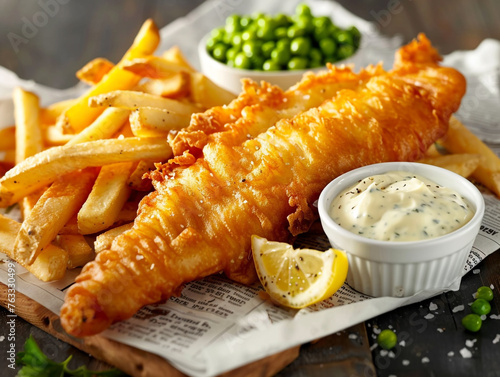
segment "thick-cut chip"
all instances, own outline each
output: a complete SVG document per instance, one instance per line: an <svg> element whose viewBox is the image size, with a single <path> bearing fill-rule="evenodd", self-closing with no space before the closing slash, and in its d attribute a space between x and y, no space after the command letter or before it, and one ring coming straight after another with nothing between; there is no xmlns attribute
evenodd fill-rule
<svg viewBox="0 0 500 377"><path fill-rule="evenodd" d="M67 267L68 257L66 251L51 244L44 249L36 259L33 264L30 265L17 261L36 277L43 281L51 281L61 279L64 275ZM10 258L15 259L13 246L17 235L22 225L14 220L0 214L0 252L5 254Z"/></svg>
<svg viewBox="0 0 500 377"><path fill-rule="evenodd" d="M179 130L188 126L191 118L190 114L175 113L169 110L147 107L141 107L131 113L129 120L133 134L138 137L166 137L171 130Z"/></svg>
<svg viewBox="0 0 500 377"><path fill-rule="evenodd" d="M139 86L138 89L147 93L168 98L180 98L187 97L190 93L190 75L186 72L181 72L174 74L170 77L162 79L151 79L146 81Z"/></svg>
<svg viewBox="0 0 500 377"><path fill-rule="evenodd" d="M76 103L76 99L69 99L54 103L45 108L40 108L40 123L44 125L51 125L55 124L59 116L71 106Z"/></svg>
<svg viewBox="0 0 500 377"><path fill-rule="evenodd" d="M97 178L90 194L82 207L78 213L78 228L80 233L85 235L99 232L108 228L115 222L123 206L127 200L130 194L130 188L126 183L135 164L131 163L122 163L103 166Z"/></svg>
<svg viewBox="0 0 500 377"><path fill-rule="evenodd" d="M94 85L100 82L105 75L109 73L114 66L114 64L108 60L101 57L99 57L92 60L79 70L76 73L77 78L82 81L90 85Z"/></svg>
<svg viewBox="0 0 500 377"><path fill-rule="evenodd" d="M175 64L183 67L189 70L190 71L195 72L194 68L190 65L187 59L182 52L178 46L174 46L166 50L162 55L162 57L166 60Z"/></svg>
<svg viewBox="0 0 500 377"><path fill-rule="evenodd" d="M128 223L111 229L98 235L94 243L94 248L96 254L102 251L110 248L112 243L116 237L133 227L133 223Z"/></svg>
<svg viewBox="0 0 500 377"><path fill-rule="evenodd" d="M129 117L130 111L125 109L113 108L108 108L90 125L72 138L66 145L73 145L85 142L110 138L122 127Z"/></svg>
<svg viewBox="0 0 500 377"><path fill-rule="evenodd" d="M470 176L476 169L484 159L481 155L477 154L450 154L448 155L444 155L433 157L427 157L420 160L419 162L432 165L441 167L454 172L466 178Z"/></svg>
<svg viewBox="0 0 500 377"><path fill-rule="evenodd" d="M46 191L47 187L41 187L43 188L37 190L30 194L24 197L19 203L20 208L23 220L24 219L26 219L30 214L32 210L35 206L38 201L45 191Z"/></svg>
<svg viewBox="0 0 500 377"><path fill-rule="evenodd" d="M85 94L79 98L77 102L64 112L58 120L58 125L64 130L72 130L78 133L94 121L103 110L102 108L90 108L88 105L88 99L97 95L119 89L128 89L132 88L140 81L141 77L123 69L122 66L125 62L133 59L150 55L155 51L159 43L159 34L158 29L152 20L147 20L143 25L130 48L126 53L122 59L101 81Z"/></svg>
<svg viewBox="0 0 500 377"><path fill-rule="evenodd" d="M137 165L134 170L131 174L126 184L131 188L138 191L151 191L153 187L150 178L144 178L144 174L155 169L155 163L152 161L140 161Z"/></svg>
<svg viewBox="0 0 500 377"><path fill-rule="evenodd" d="M12 127L8 127L1 129L0 130L0 151L4 151L14 149L16 144L15 142L16 136L16 130L15 126L10 126Z"/></svg>
<svg viewBox="0 0 500 377"><path fill-rule="evenodd" d="M43 194L32 209L29 215L23 222L20 230L17 236L14 248L16 260L28 264L32 264L36 258L45 247L53 241L61 228L78 212L88 195L96 178L97 172L95 168L91 168L81 172L73 172L61 177L52 184Z"/></svg>
<svg viewBox="0 0 500 377"><path fill-rule="evenodd" d="M135 59L124 64L124 69L130 72L132 72L143 77L157 79L170 78L173 74L181 72L194 72L193 70L186 67L160 57L151 55L143 58Z"/></svg>
<svg viewBox="0 0 500 377"><path fill-rule="evenodd" d="M172 150L164 138L132 138L99 140L73 145L68 145L51 148L29 158L16 166L0 179L0 207L6 207L16 202L23 197L43 186L48 185L61 175L83 168L100 166L122 162L149 160L164 161L172 155Z"/></svg>
<svg viewBox="0 0 500 377"><path fill-rule="evenodd" d="M40 125L40 119L39 114L40 110L39 103L39 98L34 94L17 87L13 92L14 111L16 126L15 136L16 141L15 145L16 151L16 163L20 162L42 150L42 135Z"/></svg>
<svg viewBox="0 0 500 377"><path fill-rule="evenodd" d="M67 268L71 269L84 266L88 262L95 258L95 253L91 246L89 245L84 236L79 234L77 235L58 235L55 243L64 250L68 253L68 263Z"/></svg>
<svg viewBox="0 0 500 377"><path fill-rule="evenodd" d="M500 196L500 158L485 144L475 135L469 130L456 118L452 117L450 120L448 132L444 138L438 141L446 150L452 153L458 154L462 153L479 154L485 158L482 162L472 174L472 177L476 179L483 184L497 195Z"/></svg>
<svg viewBox="0 0 500 377"><path fill-rule="evenodd" d="M196 105L154 95L135 91L119 90L111 92L89 98L89 106L94 107L117 107L132 110L144 107L152 108L165 109L180 114L190 114L201 111L202 109Z"/></svg>
<svg viewBox="0 0 500 377"><path fill-rule="evenodd" d="M191 78L191 95L194 102L199 104L203 107L210 108L227 104L237 97L232 93L218 86L201 73L192 73Z"/></svg>
<svg viewBox="0 0 500 377"><path fill-rule="evenodd" d="M63 132L60 128L55 125L48 125L42 129L44 143L48 146L54 146L63 145L70 141L74 136L73 134L68 134Z"/></svg>

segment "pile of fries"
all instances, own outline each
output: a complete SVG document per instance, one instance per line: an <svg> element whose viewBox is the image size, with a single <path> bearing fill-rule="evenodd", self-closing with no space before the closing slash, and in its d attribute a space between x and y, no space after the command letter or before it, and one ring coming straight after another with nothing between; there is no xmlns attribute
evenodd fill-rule
<svg viewBox="0 0 500 377"><path fill-rule="evenodd" d="M192 114L211 107L229 103L236 96L217 86L190 66L178 48L174 47L159 56L153 55L159 43L158 28L149 19L143 25L132 45L119 63L115 65L103 58L94 59L77 72L77 77L92 87L83 95L41 109L36 95L17 87L13 94L15 109L15 126L0 130L0 151L3 155L0 165L0 207L19 205L22 217L22 223L0 214L0 250L19 263L44 282L62 278L66 270L81 266L94 258L96 253L109 247L115 237L130 227L136 215L139 201L153 186L143 175L154 168L154 163L168 160L172 153L167 141L168 132L188 126ZM456 119L452 117L448 134L428 151L427 156L421 162L437 165L478 181L500 196L500 160L491 150Z"/></svg>
<svg viewBox="0 0 500 377"><path fill-rule="evenodd" d="M0 130L0 150L4 156L0 163L0 207L19 205L22 218L22 223L0 214L0 250L19 263L44 282L62 278L67 269L82 266L95 257L95 252L107 247L115 236L129 227L136 216L138 201L152 189L151 182L143 178L144 174L154 167L154 163L167 161L173 153L167 142L168 132L188 126L192 114L214 106L227 104L236 96L217 86L190 66L178 48L173 47L161 56L153 55L160 41L158 29L152 20L146 20L133 43L120 62L116 65L102 58L94 59L77 72L77 77L92 87L81 97L64 101L41 109L37 95L20 88L14 89L15 126ZM98 234L94 247L90 241Z"/></svg>

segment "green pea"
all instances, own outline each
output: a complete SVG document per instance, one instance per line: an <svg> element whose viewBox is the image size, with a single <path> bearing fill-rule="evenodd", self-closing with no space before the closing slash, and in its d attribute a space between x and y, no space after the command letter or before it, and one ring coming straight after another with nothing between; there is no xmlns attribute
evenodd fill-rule
<svg viewBox="0 0 500 377"><path fill-rule="evenodd" d="M250 58L251 62L251 68L255 70L263 70L263 65L265 60L262 56L258 55L256 55Z"/></svg>
<svg viewBox="0 0 500 377"><path fill-rule="evenodd" d="M236 56L240 51L237 47L230 47L226 52L226 62L233 61L235 61L234 60Z"/></svg>
<svg viewBox="0 0 500 377"><path fill-rule="evenodd" d="M351 45L353 44L353 39L352 34L347 31L343 30L340 30L335 33L335 39L339 42L337 43Z"/></svg>
<svg viewBox="0 0 500 377"><path fill-rule="evenodd" d="M314 59L310 59L309 61L308 68L318 68L324 66L322 60Z"/></svg>
<svg viewBox="0 0 500 377"><path fill-rule="evenodd" d="M241 27L239 23L232 23L230 24L226 24L224 28L226 32L226 33L231 34L235 32L237 32L241 31Z"/></svg>
<svg viewBox="0 0 500 377"><path fill-rule="evenodd" d="M217 60L221 62L225 62L226 60L226 55L228 48L228 46L227 45L220 42L216 44L212 52L212 56Z"/></svg>
<svg viewBox="0 0 500 377"><path fill-rule="evenodd" d="M377 342L380 346L386 350L389 350L395 347L397 343L397 335L392 330L388 329L384 329L378 334L377 338Z"/></svg>
<svg viewBox="0 0 500 377"><path fill-rule="evenodd" d="M243 42L242 36L241 33L235 33L234 35L233 33L230 44L234 45L233 46L233 47L237 47L240 49Z"/></svg>
<svg viewBox="0 0 500 377"><path fill-rule="evenodd" d="M257 39L256 32L256 30L254 29L248 29L244 31L243 31L241 35L242 40L245 41L253 40Z"/></svg>
<svg viewBox="0 0 500 377"><path fill-rule="evenodd" d="M310 60L319 61L320 63L323 59L323 56L321 52L318 48L311 48L309 55Z"/></svg>
<svg viewBox="0 0 500 377"><path fill-rule="evenodd" d="M242 50L245 54L247 56L250 58L261 55L262 47L262 42L258 40L251 40L243 43L242 48Z"/></svg>
<svg viewBox="0 0 500 377"><path fill-rule="evenodd" d="M243 29L247 28L253 21L251 17L245 16L240 18L240 25L242 28Z"/></svg>
<svg viewBox="0 0 500 377"><path fill-rule="evenodd" d="M462 324L467 331L475 332L479 331L482 325L482 321L480 317L476 314L469 314L462 318Z"/></svg>
<svg viewBox="0 0 500 377"><path fill-rule="evenodd" d="M476 294L476 298L479 299L483 299L487 301L492 301L493 299L493 292L491 288L487 286L482 286L477 290Z"/></svg>
<svg viewBox="0 0 500 377"><path fill-rule="evenodd" d="M328 27L333 24L330 18L326 16L320 16L318 17L313 17L313 19L312 21L314 26L317 27Z"/></svg>
<svg viewBox="0 0 500 377"><path fill-rule="evenodd" d="M209 37L207 40L206 45L207 51L211 53L213 50L215 46L218 42L218 40L212 37Z"/></svg>
<svg viewBox="0 0 500 377"><path fill-rule="evenodd" d="M236 25L236 24L241 26L241 18L239 15L235 14L228 16L225 21L226 25Z"/></svg>
<svg viewBox="0 0 500 377"><path fill-rule="evenodd" d="M295 12L297 15L310 16L312 15L310 7L306 4L302 3L300 4L298 4L295 10Z"/></svg>
<svg viewBox="0 0 500 377"><path fill-rule="evenodd" d="M283 38L287 38L287 36L288 28L284 26L280 27L279 27L274 30L274 38L278 40Z"/></svg>
<svg viewBox="0 0 500 377"><path fill-rule="evenodd" d="M347 29L351 34L353 39L353 43L355 47L359 47L360 42L361 38L361 34L359 30L354 26L352 26L348 29Z"/></svg>
<svg viewBox="0 0 500 377"><path fill-rule="evenodd" d="M279 71L281 70L281 66L275 60L269 59L263 63L263 70L266 71Z"/></svg>
<svg viewBox="0 0 500 377"><path fill-rule="evenodd" d="M354 47L351 45L342 45L338 48L337 53L337 57L338 55L339 59L344 59L349 57L353 55L355 51L354 52Z"/></svg>
<svg viewBox="0 0 500 377"><path fill-rule="evenodd" d="M306 69L308 66L308 62L306 58L297 56L295 57L294 57L289 60L287 65L288 69L293 70L299 70Z"/></svg>
<svg viewBox="0 0 500 377"><path fill-rule="evenodd" d="M281 27L287 27L291 23L290 19L287 15L280 13L275 16L274 19L276 26Z"/></svg>
<svg viewBox="0 0 500 377"><path fill-rule="evenodd" d="M291 41L290 39L286 38L282 38L276 42L276 47L280 49L290 49Z"/></svg>
<svg viewBox="0 0 500 377"><path fill-rule="evenodd" d="M213 38L217 41L222 41L226 32L225 33L225 29L222 27L211 30L211 36Z"/></svg>
<svg viewBox="0 0 500 377"><path fill-rule="evenodd" d="M262 51L262 55L266 58L270 58L271 56L272 50L274 50L276 46L276 43L273 41L268 41L263 44L261 49Z"/></svg>
<svg viewBox="0 0 500 377"><path fill-rule="evenodd" d="M242 69L250 69L251 67L251 62L250 58L243 53L244 52L240 52L235 56L234 61L234 67Z"/></svg>
<svg viewBox="0 0 500 377"><path fill-rule="evenodd" d="M324 26L317 26L319 27L315 27L313 32L314 36L314 38L318 41L323 40L321 39L327 38L331 36L330 30L328 27Z"/></svg>
<svg viewBox="0 0 500 377"><path fill-rule="evenodd" d="M256 34L257 38L267 41L274 39L274 29L270 26L262 26L257 29Z"/></svg>
<svg viewBox="0 0 500 377"><path fill-rule="evenodd" d="M271 59L275 61L280 65L281 65L285 66L291 58L291 53L289 49L277 47L271 52Z"/></svg>
<svg viewBox="0 0 500 377"><path fill-rule="evenodd" d="M296 25L293 25L289 27L287 31L287 36L291 39L301 36L305 35L306 33L306 29L303 28Z"/></svg>
<svg viewBox="0 0 500 377"><path fill-rule="evenodd" d="M304 29L306 33L309 33L313 31L314 27L313 22L311 17L301 15L294 18L295 27L296 26L300 29Z"/></svg>
<svg viewBox="0 0 500 377"><path fill-rule="evenodd" d="M307 56L309 53L311 49L311 40L305 37L296 37L298 38L294 38L291 42L290 49L293 55L302 56Z"/></svg>
<svg viewBox="0 0 500 377"><path fill-rule="evenodd" d="M327 56L331 56L335 54L337 47L336 42L331 38L325 38L319 41L319 46L322 53Z"/></svg>
<svg viewBox="0 0 500 377"><path fill-rule="evenodd" d="M472 303L471 308L472 312L479 315L485 315L491 312L491 306L489 302L484 299L480 298L478 299L477 299Z"/></svg>

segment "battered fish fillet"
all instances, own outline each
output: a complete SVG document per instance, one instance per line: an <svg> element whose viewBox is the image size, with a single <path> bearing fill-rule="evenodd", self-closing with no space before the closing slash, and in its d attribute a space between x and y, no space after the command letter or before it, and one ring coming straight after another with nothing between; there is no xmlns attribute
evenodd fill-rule
<svg viewBox="0 0 500 377"><path fill-rule="evenodd" d="M61 313L62 326L75 337L97 334L114 322L129 318L144 305L167 299L178 292L184 283L220 272L239 282L252 283L256 277L250 250L250 239L252 234L279 241L288 241L297 234L307 231L317 215L314 205L323 187L334 178L349 170L371 163L419 159L434 141L445 134L451 114L457 110L465 90L465 79L456 70L438 66L440 57L423 35L420 39L404 47L397 53L394 69L388 73L376 66L356 74L347 69L330 68L329 72L317 77L310 76L286 93L267 85L246 84L247 91L227 107L215 108L197 116L190 128L172 138L177 156L150 174L156 190L143 200L133 228L117 238L109 250L101 252L94 261L86 265L67 294ZM321 98L322 89L329 93L330 99Z"/></svg>

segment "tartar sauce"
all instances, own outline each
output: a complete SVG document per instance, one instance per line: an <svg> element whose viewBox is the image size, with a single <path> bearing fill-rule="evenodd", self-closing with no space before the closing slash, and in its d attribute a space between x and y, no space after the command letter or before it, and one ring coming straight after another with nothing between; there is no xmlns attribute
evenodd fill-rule
<svg viewBox="0 0 500 377"><path fill-rule="evenodd" d="M360 181L334 199L330 211L330 215L337 224L354 233L377 240L398 241L410 241L428 239L449 233L463 226L473 217L474 211L464 198L456 192L450 189L439 185L423 177L407 172L392 171L382 175L374 175Z"/></svg>

